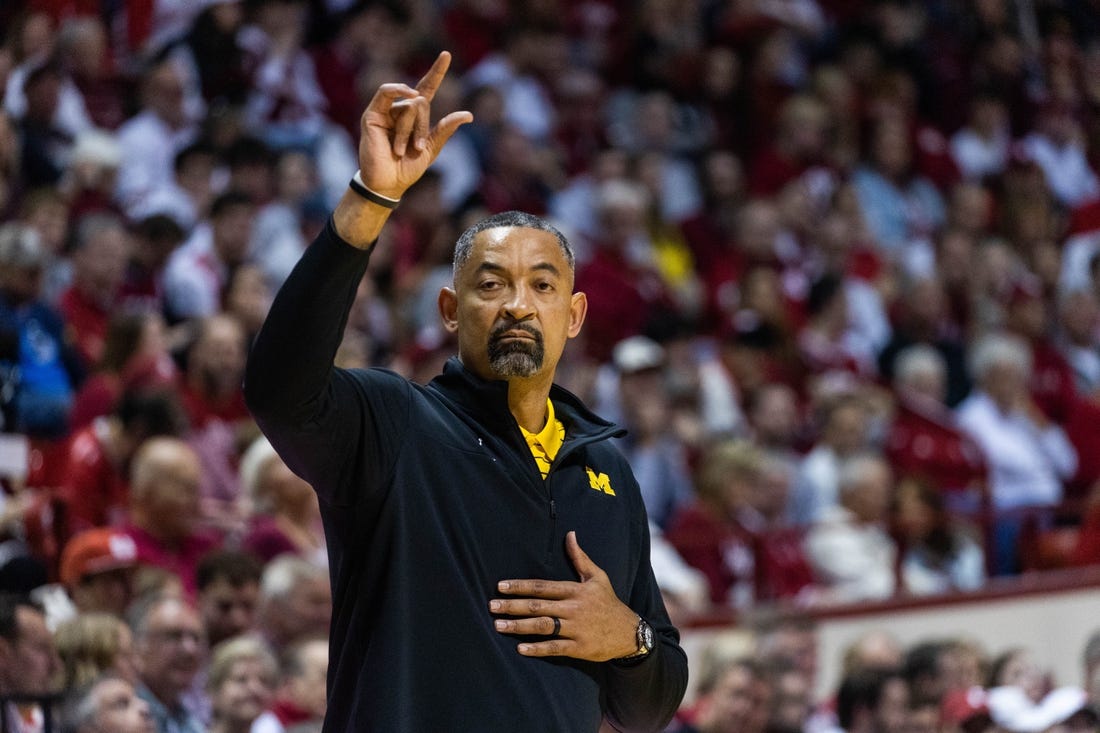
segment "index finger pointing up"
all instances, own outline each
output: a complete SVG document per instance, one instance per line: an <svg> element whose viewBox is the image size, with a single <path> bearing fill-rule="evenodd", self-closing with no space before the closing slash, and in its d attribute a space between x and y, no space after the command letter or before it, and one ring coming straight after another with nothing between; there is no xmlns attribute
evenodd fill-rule
<svg viewBox="0 0 1100 733"><path fill-rule="evenodd" d="M416 86L416 90L427 99L431 101L447 72L451 59L451 54L447 51L442 51L426 74L419 81Z"/></svg>

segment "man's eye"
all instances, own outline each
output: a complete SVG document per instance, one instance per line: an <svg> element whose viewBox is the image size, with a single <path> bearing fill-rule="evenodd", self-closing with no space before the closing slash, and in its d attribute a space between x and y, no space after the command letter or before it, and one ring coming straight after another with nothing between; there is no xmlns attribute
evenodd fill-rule
<svg viewBox="0 0 1100 733"><path fill-rule="evenodd" d="M479 284L479 289L484 290L493 290L499 288L499 282L495 281L486 281Z"/></svg>
<svg viewBox="0 0 1100 733"><path fill-rule="evenodd" d="M553 284L547 281L543 281L536 284L536 287L539 291L548 292L552 291L554 288Z"/></svg>

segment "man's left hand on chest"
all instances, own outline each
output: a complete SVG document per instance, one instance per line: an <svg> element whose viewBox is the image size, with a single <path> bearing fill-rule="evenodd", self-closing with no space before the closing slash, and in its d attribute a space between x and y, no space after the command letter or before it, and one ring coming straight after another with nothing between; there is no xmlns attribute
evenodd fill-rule
<svg viewBox="0 0 1100 733"><path fill-rule="evenodd" d="M490 600L490 612L497 617L494 623L497 631L507 634L541 636L548 637L545 641L519 643L517 649L520 654L533 657L563 656L597 662L628 657L637 651L638 615L618 599L607 575L580 547L574 531L566 535L566 550L580 578L579 582L536 579L509 579L498 582L498 591L511 597Z"/></svg>

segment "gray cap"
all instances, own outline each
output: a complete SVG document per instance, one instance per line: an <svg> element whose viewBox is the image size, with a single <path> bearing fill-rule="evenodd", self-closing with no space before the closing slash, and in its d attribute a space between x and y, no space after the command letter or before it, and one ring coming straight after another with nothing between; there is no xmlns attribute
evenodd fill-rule
<svg viewBox="0 0 1100 733"><path fill-rule="evenodd" d="M19 223L9 223L0 226L0 266L22 269L32 269L41 268L46 262L46 253L41 244L40 237L35 229Z"/></svg>

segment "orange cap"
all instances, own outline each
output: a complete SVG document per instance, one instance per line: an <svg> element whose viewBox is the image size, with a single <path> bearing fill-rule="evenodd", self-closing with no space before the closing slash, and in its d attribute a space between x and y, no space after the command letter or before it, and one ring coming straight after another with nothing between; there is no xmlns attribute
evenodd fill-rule
<svg viewBox="0 0 1100 733"><path fill-rule="evenodd" d="M62 553L60 565L60 580L67 585L74 585L87 575L118 569L134 567L137 559L137 549L132 537L113 529L105 528L95 528L76 534L66 545Z"/></svg>

